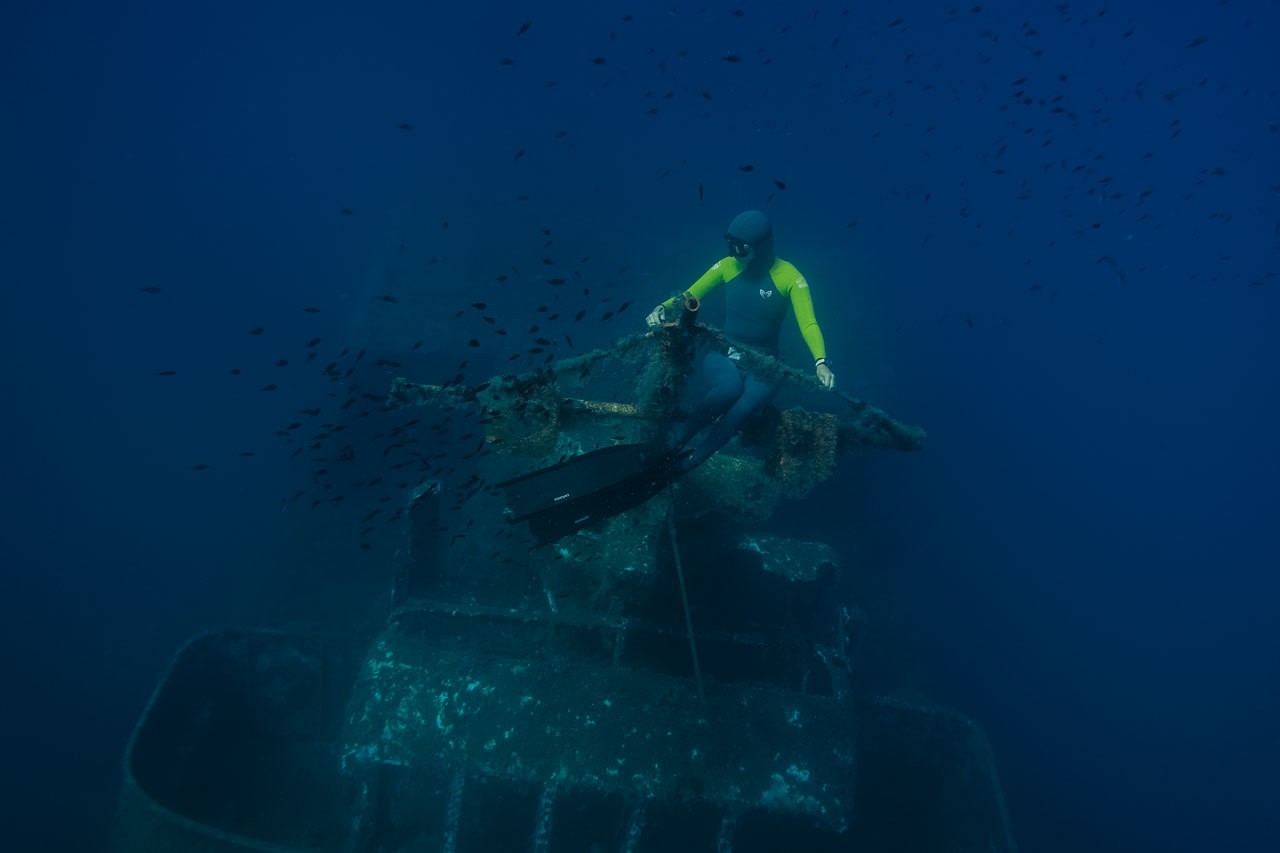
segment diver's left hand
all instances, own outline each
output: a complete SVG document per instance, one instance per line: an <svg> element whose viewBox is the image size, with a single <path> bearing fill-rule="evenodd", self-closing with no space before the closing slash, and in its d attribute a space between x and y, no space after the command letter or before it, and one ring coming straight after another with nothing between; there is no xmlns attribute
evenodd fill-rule
<svg viewBox="0 0 1280 853"><path fill-rule="evenodd" d="M816 367L816 374L818 379L827 390L833 390L835 385L835 376L832 370L825 364L821 364Z"/></svg>

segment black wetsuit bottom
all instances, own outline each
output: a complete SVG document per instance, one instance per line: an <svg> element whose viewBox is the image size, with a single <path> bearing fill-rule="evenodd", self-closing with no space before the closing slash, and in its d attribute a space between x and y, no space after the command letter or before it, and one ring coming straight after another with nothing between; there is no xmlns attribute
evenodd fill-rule
<svg viewBox="0 0 1280 853"><path fill-rule="evenodd" d="M750 373L736 360L716 349L710 349L696 356L695 385L706 387L689 405L686 419L676 424L668 438L668 446L675 449L684 447L707 426L713 425L703 440L680 457L680 466L686 470L695 468L723 447L746 422L771 402L779 390L779 382L768 382Z"/></svg>

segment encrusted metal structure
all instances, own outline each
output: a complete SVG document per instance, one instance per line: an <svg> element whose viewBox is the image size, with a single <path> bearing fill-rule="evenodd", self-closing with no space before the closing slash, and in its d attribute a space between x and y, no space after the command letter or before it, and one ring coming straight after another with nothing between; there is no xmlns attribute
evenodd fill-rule
<svg viewBox="0 0 1280 853"><path fill-rule="evenodd" d="M153 699L129 747L118 831L120 849L364 853L528 851L1013 851L995 767L981 732L968 719L925 702L859 694L850 654L866 621L854 607L832 601L841 561L831 545L780 538L762 526L781 501L797 499L835 473L838 453L853 448L917 449L924 434L859 401L844 398L838 411L772 410L697 471L638 508L556 542L539 543L503 522L500 498L488 484L516 472L613 443L646 441L673 416L696 335L716 335L686 322L526 375L497 377L480 387L393 383L393 405L472 405L485 423L484 453L463 495L428 481L407 497L405 539L394 565L393 607L386 628L370 642L235 631L204 635L185 647ZM802 387L811 380L761 357L752 367ZM469 517L467 537L446 536L450 513Z"/></svg>

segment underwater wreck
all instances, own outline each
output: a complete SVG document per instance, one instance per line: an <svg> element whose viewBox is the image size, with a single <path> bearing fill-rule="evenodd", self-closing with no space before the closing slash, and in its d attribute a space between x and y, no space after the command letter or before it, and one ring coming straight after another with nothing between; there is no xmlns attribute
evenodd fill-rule
<svg viewBox="0 0 1280 853"><path fill-rule="evenodd" d="M841 560L830 544L772 536L763 525L783 501L798 499L835 474L838 454L860 448L918 450L925 434L860 401L842 396L839 413L772 408L706 464L626 512L573 525L567 536L503 515L508 496L488 484L597 449L648 442L674 417L694 340L718 333L697 324L692 304L679 322L530 374L496 377L480 387L393 382L390 406L477 406L487 430L476 476L459 493L425 481L407 498L402 546L387 570L394 588L386 627L372 639L229 628L197 636L179 651L145 711L128 746L113 842L118 851L389 853L731 851L1014 851L996 767L981 729L958 712L916 700L859 692L851 655L867 620L855 607L832 600ZM748 355L752 368L803 390L814 380L766 357ZM465 500L475 526L463 540L448 536L440 516Z"/></svg>

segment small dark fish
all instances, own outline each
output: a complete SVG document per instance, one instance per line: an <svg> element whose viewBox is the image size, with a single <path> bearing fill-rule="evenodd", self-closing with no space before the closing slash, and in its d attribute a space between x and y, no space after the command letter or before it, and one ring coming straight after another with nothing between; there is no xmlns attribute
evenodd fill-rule
<svg viewBox="0 0 1280 853"><path fill-rule="evenodd" d="M340 210L340 215L347 216L353 215L353 211L348 208L344 208Z"/></svg>
<svg viewBox="0 0 1280 853"><path fill-rule="evenodd" d="M229 374L237 376L241 375L242 371L237 368L233 368L229 370Z"/></svg>
<svg viewBox="0 0 1280 853"><path fill-rule="evenodd" d="M566 279L559 277L548 279L548 284L555 286L561 286L566 283Z"/></svg>
<svg viewBox="0 0 1280 853"><path fill-rule="evenodd" d="M631 304L629 301L625 301L617 308L617 313L620 314L629 308Z"/></svg>
<svg viewBox="0 0 1280 853"><path fill-rule="evenodd" d="M593 57L590 61L594 64L598 65L602 65L606 63L605 58L601 57Z"/></svg>
<svg viewBox="0 0 1280 853"><path fill-rule="evenodd" d="M153 286L149 287L138 288L140 292L150 294L157 294L161 292L161 288Z"/></svg>
<svg viewBox="0 0 1280 853"><path fill-rule="evenodd" d="M306 307L302 310L306 313L311 314L316 314L320 313L320 309L313 307Z"/></svg>
<svg viewBox="0 0 1280 853"><path fill-rule="evenodd" d="M473 338L468 341L468 346L475 348L480 346L480 342L477 339Z"/></svg>
<svg viewBox="0 0 1280 853"><path fill-rule="evenodd" d="M167 377L177 375L177 371L171 370L164 370L162 371L158 371L158 375Z"/></svg>
<svg viewBox="0 0 1280 853"><path fill-rule="evenodd" d="M520 160L526 153L524 149L521 149L516 152L513 159L516 160Z"/></svg>
<svg viewBox="0 0 1280 853"><path fill-rule="evenodd" d="M518 30L517 35L523 35L524 33L528 32L532 25L532 21L530 19L526 19L520 26Z"/></svg>
<svg viewBox="0 0 1280 853"><path fill-rule="evenodd" d="M262 387L259 391L274 391L279 387L275 384L267 384Z"/></svg>
<svg viewBox="0 0 1280 853"><path fill-rule="evenodd" d="M321 342L321 338L316 337L310 340L307 345L309 348L317 346Z"/></svg>
<svg viewBox="0 0 1280 853"><path fill-rule="evenodd" d="M734 54L730 54L722 57L722 61L733 64L740 63L742 58Z"/></svg>
<svg viewBox="0 0 1280 853"><path fill-rule="evenodd" d="M505 66L511 66L515 64L515 60L513 59L504 57L499 60L499 64Z"/></svg>
<svg viewBox="0 0 1280 853"><path fill-rule="evenodd" d="M425 342L421 340L418 340L413 343L411 347L410 346L411 351L417 351L423 346Z"/></svg>
<svg viewBox="0 0 1280 853"><path fill-rule="evenodd" d="M193 466L195 471L200 471L207 470L210 466L204 463L200 463Z"/></svg>
<svg viewBox="0 0 1280 853"><path fill-rule="evenodd" d="M471 304L471 308L472 307L477 310L484 310L487 308L487 304L483 302L476 302Z"/></svg>
<svg viewBox="0 0 1280 853"><path fill-rule="evenodd" d="M754 165L747 164L749 165L738 166L738 170L744 172L751 172L755 169Z"/></svg>
<svg viewBox="0 0 1280 853"><path fill-rule="evenodd" d="M279 359L275 364L275 366L280 367L288 366L289 363L287 359Z"/></svg>
<svg viewBox="0 0 1280 853"><path fill-rule="evenodd" d="M250 330L249 333L251 335L258 335L262 334L265 330L261 327L257 327Z"/></svg>
<svg viewBox="0 0 1280 853"><path fill-rule="evenodd" d="M1205 36L1198 36L1191 41L1187 46L1189 48L1193 48L1204 44L1207 40Z"/></svg>
<svg viewBox="0 0 1280 853"><path fill-rule="evenodd" d="M701 90L701 96L706 100L712 100L712 95L706 90Z"/></svg>
<svg viewBox="0 0 1280 853"><path fill-rule="evenodd" d="M403 131L412 131L415 127L410 123L405 122L397 125L397 127Z"/></svg>
<svg viewBox="0 0 1280 853"><path fill-rule="evenodd" d="M967 327L971 329L974 328L974 322L971 318L967 318L966 323L967 323Z"/></svg>
<svg viewBox="0 0 1280 853"><path fill-rule="evenodd" d="M585 315L586 309L581 310L575 315L574 322L579 322Z"/></svg>
<svg viewBox="0 0 1280 853"><path fill-rule="evenodd" d="M777 188L782 191L785 191L787 187L786 186L785 182L775 179L774 183Z"/></svg>
<svg viewBox="0 0 1280 853"><path fill-rule="evenodd" d="M397 303L398 299L394 296L390 295L382 295L377 298L383 301L389 303Z"/></svg>
<svg viewBox="0 0 1280 853"><path fill-rule="evenodd" d="M252 451L246 451L239 454L242 457L254 457L256 454Z"/></svg>

